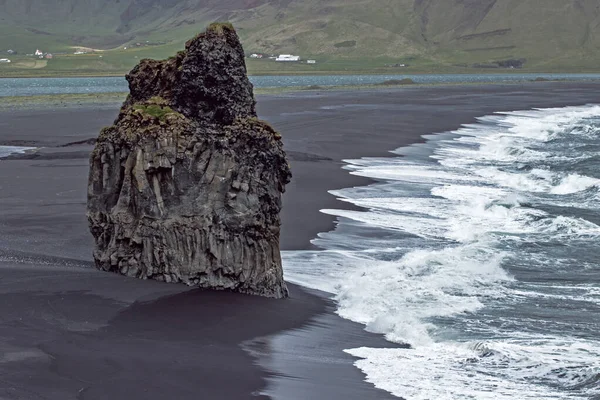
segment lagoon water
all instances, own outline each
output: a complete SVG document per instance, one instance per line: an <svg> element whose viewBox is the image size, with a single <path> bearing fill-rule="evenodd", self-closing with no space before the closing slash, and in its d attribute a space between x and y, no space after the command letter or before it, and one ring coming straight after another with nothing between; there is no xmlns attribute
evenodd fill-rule
<svg viewBox="0 0 600 400"><path fill-rule="evenodd" d="M600 106L585 106L493 114L461 129L430 136L427 142L396 150L398 157L350 160L347 167L352 174L374 178L380 183L333 192L341 199L361 207L366 211L322 210L340 218L337 230L322 235L313 242L325 250L285 252L284 261L287 279L334 294L340 316L365 324L369 331L385 334L388 341L409 344L411 349L347 348L347 352L357 357L357 365L376 386L406 400L600 399L600 156Z"/></svg>
<svg viewBox="0 0 600 400"><path fill-rule="evenodd" d="M539 77L555 80L582 81L600 80L600 74L533 74L512 73L508 74L442 74L420 75L401 74L391 75L358 75L282 76L254 76L250 77L256 88L304 87L313 85L320 86L339 86L376 84L388 80L409 78L418 83L430 84L439 83L508 83L531 81ZM0 97L60 94L76 94L122 92L128 91L127 81L122 77L92 77L90 78L0 78Z"/></svg>

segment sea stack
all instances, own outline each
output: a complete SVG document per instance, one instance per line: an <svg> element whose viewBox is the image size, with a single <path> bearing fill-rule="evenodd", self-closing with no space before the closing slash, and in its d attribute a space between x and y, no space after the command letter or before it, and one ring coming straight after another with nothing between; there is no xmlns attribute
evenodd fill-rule
<svg viewBox="0 0 600 400"><path fill-rule="evenodd" d="M210 289L227 290L283 299L288 293L283 277L279 243L281 196L291 176L280 136L272 127L257 118L252 84L248 81L243 49L235 31L230 24L212 24L206 31L188 42L183 51L165 61L143 60L127 75L130 92L114 124L101 131L91 157L88 190L88 220L95 243L94 259L99 269L138 278L181 283Z"/></svg>

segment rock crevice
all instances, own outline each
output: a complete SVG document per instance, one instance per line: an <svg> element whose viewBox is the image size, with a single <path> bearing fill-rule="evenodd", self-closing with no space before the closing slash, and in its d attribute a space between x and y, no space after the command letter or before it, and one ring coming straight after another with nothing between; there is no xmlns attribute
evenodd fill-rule
<svg viewBox="0 0 600 400"><path fill-rule="evenodd" d="M281 196L291 175L279 134L266 123L257 119L252 86L247 77L243 50L234 29L229 24L216 24L187 43L185 50L165 61L143 60L126 76L131 90L114 125L102 130L90 159L90 171L88 191L88 219L96 244L94 255L97 268L143 279L150 279L280 298L288 296L282 270L279 244Z"/></svg>

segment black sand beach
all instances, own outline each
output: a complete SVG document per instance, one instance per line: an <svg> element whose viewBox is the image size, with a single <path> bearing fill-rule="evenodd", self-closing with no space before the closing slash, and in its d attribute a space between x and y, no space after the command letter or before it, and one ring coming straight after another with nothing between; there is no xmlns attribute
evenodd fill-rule
<svg viewBox="0 0 600 400"><path fill-rule="evenodd" d="M240 295L192 290L186 287L131 279L95 271L90 260L92 243L85 218L88 144L67 145L94 137L102 126L109 125L117 114L116 105L52 109L0 111L0 144L45 147L38 152L0 162L0 399L166 399L240 399L251 398L304 399L392 399L389 395L361 381L365 378L342 349L365 346L390 347L382 338L364 332L361 326L341 319L333 313L334 306L325 296L292 285L290 300L276 301ZM453 130L479 116L499 111L596 103L600 100L600 83L537 83L520 85L417 87L372 91L308 92L259 97L259 114L282 132L294 176L284 199L282 246L284 250L307 249L317 233L334 228L333 218L319 213L319 209L348 207L326 192L333 189L368 184L369 180L351 175L343 169L343 159L386 156L391 149L419 141L424 134Z"/></svg>

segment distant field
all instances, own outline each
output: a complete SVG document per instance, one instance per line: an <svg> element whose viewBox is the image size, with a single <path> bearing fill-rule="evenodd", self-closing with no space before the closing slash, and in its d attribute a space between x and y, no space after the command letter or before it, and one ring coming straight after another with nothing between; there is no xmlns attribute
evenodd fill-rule
<svg viewBox="0 0 600 400"><path fill-rule="evenodd" d="M522 72L600 72L600 7L597 0L315 0L274 1L262 0L85 0L0 0L0 58L4 58L10 48L20 53L11 64L0 64L0 76L64 76L123 75L142 58L166 58L183 48L185 41L202 31L212 21L230 21L236 27L246 51L268 54L298 54L304 59L316 59L318 64L285 64L262 60L249 60L248 65L251 74L402 73L506 73L506 68L493 68L516 63L523 66ZM29 59L22 55L34 52L36 48L53 53L55 58L46 62ZM74 46L102 49L105 51L74 56ZM406 68L385 67L391 64L409 64Z"/></svg>
<svg viewBox="0 0 600 400"><path fill-rule="evenodd" d="M70 54L59 54L48 60L27 56L11 56L12 64L0 64L0 77L39 76L100 76L123 75L133 68L140 60L146 58L163 59L172 55L182 48L172 45L154 47L111 50L78 55ZM338 59L322 57L308 57L316 60L317 64L308 64L304 62L277 62L273 60L265 59L261 60L247 59L248 72L253 75L290 74L333 74L356 73L392 73L396 74L422 72L439 72L443 70L455 72L463 69L438 67L425 60L416 62L406 67L392 67L388 66L401 62L396 59L383 58L369 59Z"/></svg>
<svg viewBox="0 0 600 400"><path fill-rule="evenodd" d="M0 77L35 76L98 76L123 75L133 68L140 60L145 58L162 59L167 58L183 48L183 44L169 44L161 46L132 47L93 52L75 55L73 49L69 49L69 54L54 54L51 60L41 60L31 56L8 56L13 62L9 64L0 64ZM392 73L439 72L445 67L434 65L430 60L382 57L372 58L339 58L314 55L303 56L303 62L278 62L268 59L246 59L247 65L250 74L258 75L265 74L297 74ZM389 67L393 64L407 63L408 67ZM306 64L306 59L314 59L317 64ZM449 71L458 71L462 68L444 68Z"/></svg>
<svg viewBox="0 0 600 400"><path fill-rule="evenodd" d="M86 54L73 54L75 49L70 49L68 54L53 53L53 59L39 59L32 56L20 55L14 56L6 55L12 62L8 64L0 64L0 77L35 76L94 76L123 75L136 65L142 58L166 58L179 50L179 46L156 46L150 47L132 48L90 52Z"/></svg>
<svg viewBox="0 0 600 400"><path fill-rule="evenodd" d="M426 58L414 58L408 59L383 57L373 58L338 58L319 56L310 56L306 58L316 60L316 64L308 64L304 62L278 62L266 59L259 60L253 59L246 59L249 74L254 75L315 74L399 74L444 73L490 73L561 72L568 73L599 72L600 68L595 65L587 67L574 67L555 65L545 67L541 66L519 69L497 68L472 68L440 64ZM99 51L76 55L72 54L55 54L52 59L40 59L35 57L20 55L15 56L5 55L13 61L8 64L0 63L0 77L39 77L68 76L123 76L128 72L143 58L165 59L174 54L183 46L171 45L158 46ZM393 67L394 64L405 64L407 67Z"/></svg>

